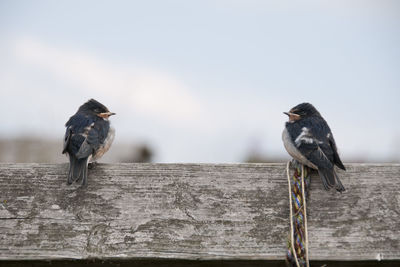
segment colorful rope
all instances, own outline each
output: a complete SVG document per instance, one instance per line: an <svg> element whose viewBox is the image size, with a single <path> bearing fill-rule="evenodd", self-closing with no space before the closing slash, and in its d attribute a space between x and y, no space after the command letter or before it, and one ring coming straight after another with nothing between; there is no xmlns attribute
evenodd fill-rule
<svg viewBox="0 0 400 267"><path fill-rule="evenodd" d="M296 163L295 166L295 171L290 180L289 167L289 163L288 161L287 172L289 189L290 211L290 226L291 224L290 235L287 245L287 257L286 257L288 266L296 266L298 267L309 266L308 255L308 241L307 226L306 203L306 199L308 195L308 190L310 182L309 169L303 165Z"/></svg>

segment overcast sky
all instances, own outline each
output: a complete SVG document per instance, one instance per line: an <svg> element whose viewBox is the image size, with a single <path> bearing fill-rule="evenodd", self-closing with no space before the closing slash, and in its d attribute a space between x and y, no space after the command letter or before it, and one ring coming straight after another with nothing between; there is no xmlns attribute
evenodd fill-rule
<svg viewBox="0 0 400 267"><path fill-rule="evenodd" d="M319 1L315 0L297 1L226 0L176 1L0 1L0 103L1 117L0 137L29 136L63 139L65 123L81 104L90 98L95 98L118 114L111 119L117 133L115 142L147 142L155 149L157 162L241 162L251 149L267 156L286 156L280 137L287 117L281 113L304 101L314 104L330 125L344 160L356 157L372 160L400 159L400 2L387 0L371 1Z"/></svg>

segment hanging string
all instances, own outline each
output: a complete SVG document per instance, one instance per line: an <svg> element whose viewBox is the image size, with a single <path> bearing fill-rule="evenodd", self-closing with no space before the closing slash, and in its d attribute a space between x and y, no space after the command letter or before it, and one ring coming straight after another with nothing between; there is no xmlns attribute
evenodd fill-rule
<svg viewBox="0 0 400 267"><path fill-rule="evenodd" d="M286 170L287 172L289 194L290 220L290 238L288 239L287 262L289 266L305 267L309 267L308 246L307 212L306 207L307 190L310 180L307 169L304 165L297 164L291 180L290 173L290 162L288 162Z"/></svg>

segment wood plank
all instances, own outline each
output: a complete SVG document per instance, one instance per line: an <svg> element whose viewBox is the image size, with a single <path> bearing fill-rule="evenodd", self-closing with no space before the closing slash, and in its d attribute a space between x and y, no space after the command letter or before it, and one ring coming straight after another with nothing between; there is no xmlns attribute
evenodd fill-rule
<svg viewBox="0 0 400 267"><path fill-rule="evenodd" d="M0 260L41 259L47 260L62 259L150 259L221 260L284 260L289 217L287 182L284 164L99 164L95 170L89 172L89 187L66 186L67 164L0 164ZM310 249L310 260L400 260L400 185L400 164L347 164L348 172L338 172L347 191L342 194L333 191L325 192L318 177L313 174L310 198L308 202Z"/></svg>

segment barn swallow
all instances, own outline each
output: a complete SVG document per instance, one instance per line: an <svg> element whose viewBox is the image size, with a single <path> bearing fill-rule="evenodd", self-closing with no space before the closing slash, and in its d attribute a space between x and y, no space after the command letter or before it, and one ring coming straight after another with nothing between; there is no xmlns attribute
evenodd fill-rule
<svg viewBox="0 0 400 267"><path fill-rule="evenodd" d="M72 184L73 182L82 180L82 185L87 186L87 180L88 166L89 162L94 162L104 155L109 149L113 141L115 134L115 130L110 125L109 117L116 114L109 111L104 105L93 99L91 99L83 104L73 116L69 119L65 125L66 129L65 138L64 136L63 154L67 153L69 157L70 165L67 184Z"/></svg>
<svg viewBox="0 0 400 267"><path fill-rule="evenodd" d="M325 189L328 190L333 187L339 192L346 191L334 169L334 165L345 171L345 168L338 154L336 144L332 133L327 123L314 106L308 103L303 103L294 107L288 112L283 113L289 116L289 121L286 122L282 137L285 148L292 157L300 163L317 170L322 181Z"/></svg>

